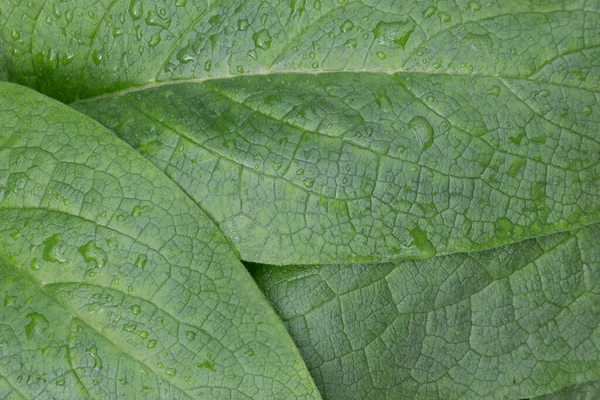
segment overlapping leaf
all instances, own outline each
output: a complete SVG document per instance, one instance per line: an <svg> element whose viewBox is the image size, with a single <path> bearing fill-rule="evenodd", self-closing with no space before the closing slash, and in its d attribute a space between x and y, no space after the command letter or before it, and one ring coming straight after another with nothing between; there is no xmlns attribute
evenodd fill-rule
<svg viewBox="0 0 600 400"><path fill-rule="evenodd" d="M96 148L85 133L63 122L51 128L79 134L60 139L78 150L65 155L89 167L86 173L61 167L50 196L31 184L52 160L29 149L23 157L0 158L0 170L10 171L0 187L12 202L31 202L49 209L37 219L19 219L34 210L0 216L6 239L2 264L3 318L23 306L7 291L31 292L30 308L14 323L24 334L6 348L12 358L33 365L71 347L51 347L65 338L75 350L46 375L57 379L30 385L26 389L48 394L64 385L102 397L108 380L115 394L124 387L151 388L164 397L187 395L226 398L238 396L232 386L253 398L313 395L304 370L273 318L256 316L265 310L221 234L231 241L245 260L276 264L368 263L482 250L560 231L573 231L478 253L449 255L425 261L390 264L293 268L259 267L256 277L282 315L326 398L468 398L535 396L598 377L598 225L600 213L600 151L598 95L600 88L600 2L595 0L419 1L323 0L198 2L153 0L45 1L0 2L0 79L21 83L69 104L106 125L171 178L173 183L151 168L139 172L145 180L114 172L114 180L136 181L144 190L127 193L104 183L103 167L130 171L133 164L106 163L132 153L116 145L82 160L80 152ZM209 316L194 308L193 320L170 319L173 325L217 319L215 337L231 338L201 349L177 347L203 335L188 329L169 350L154 353L140 373L116 377L140 366L139 349L158 325L154 320L141 320L156 299L143 297L163 278L164 269L133 277L125 287L110 252L126 261L126 275L152 260L135 257L145 236L168 264L184 265L168 298L186 299L196 259L209 279L197 281L201 297L174 303L183 310L199 301L210 307ZM76 209L76 215L94 210L103 203L108 213L81 224L81 231L73 231L68 218L54 215ZM0 393L19 398L20 374L0 376ZM48 121L8 113L2 121L8 129L25 120L42 130ZM77 290L69 290L62 266L77 259ZM45 311L64 323L51 324L58 338L45 348ZM79 362L80 382L57 372L68 358ZM555 396L595 395L595 384L568 387ZM218 367L209 354L231 345L237 350ZM159 241L172 230L203 243ZM261 347L259 373L255 373L253 337L273 347ZM237 337L228 327L232 314L250 333ZM119 360L117 369L97 366L100 353ZM23 347L29 332L40 343L41 355ZM145 200L146 184L168 197ZM85 328L96 322L104 327L100 335ZM187 378L210 389L190 388ZM204 360L189 362L190 354L202 354ZM125 203L124 213L107 216ZM45 141L43 150L50 151L56 143ZM220 234L199 207L219 225ZM192 198L186 200L173 181ZM137 224L152 214L152 223ZM106 141L117 143L105 129Z"/></svg>
<svg viewBox="0 0 600 400"><path fill-rule="evenodd" d="M567 230L597 221L600 214L598 114L600 19L596 2L537 1L469 2L406 2L382 3L322 1L206 3L180 1L175 3L104 1L94 4L30 2L4 6L2 14L10 16L3 30L7 45L6 70L11 78L64 101L100 96L76 107L108 126L160 167L215 219L246 260L275 264L375 262L483 249L543 234Z"/></svg>
<svg viewBox="0 0 600 400"><path fill-rule="evenodd" d="M4 398L126 398L319 398L315 388L293 343L216 226L175 184L96 122L55 101L23 87L0 82L0 298L0 390Z"/></svg>
<svg viewBox="0 0 600 400"><path fill-rule="evenodd" d="M393 264L313 267L254 267L254 276L287 325L325 399L392 399L425 398L437 399L526 398L554 391L575 382L594 380L600 378L600 329L600 252L598 247L600 224L576 231L539 238L483 252L453 255L425 260Z"/></svg>

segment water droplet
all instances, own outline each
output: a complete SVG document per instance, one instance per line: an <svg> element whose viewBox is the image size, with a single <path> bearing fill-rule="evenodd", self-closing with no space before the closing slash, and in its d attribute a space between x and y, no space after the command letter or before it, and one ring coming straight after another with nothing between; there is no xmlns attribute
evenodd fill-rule
<svg viewBox="0 0 600 400"><path fill-rule="evenodd" d="M147 348L151 349L152 348L156 347L157 341L153 339L149 340L148 343Z"/></svg>
<svg viewBox="0 0 600 400"><path fill-rule="evenodd" d="M239 73L243 73L244 71L244 69L242 65L238 65L236 68L236 71Z"/></svg>
<svg viewBox="0 0 600 400"><path fill-rule="evenodd" d="M388 46L400 45L403 49L417 25L412 18L406 17L400 21L390 22L380 21L373 31L375 38L381 45Z"/></svg>
<svg viewBox="0 0 600 400"><path fill-rule="evenodd" d="M99 65L103 62L104 58L103 54L96 49L94 49L92 53L92 59L94 63L94 64Z"/></svg>
<svg viewBox="0 0 600 400"><path fill-rule="evenodd" d="M423 11L423 17L426 19L430 18L435 12L437 9L436 7L432 6L429 7Z"/></svg>
<svg viewBox="0 0 600 400"><path fill-rule="evenodd" d="M526 135L526 131L522 127L518 135L510 137L510 141L516 145L520 145L522 141L522 140Z"/></svg>
<svg viewBox="0 0 600 400"><path fill-rule="evenodd" d="M315 0L313 4L314 9L318 10L316 11L321 11L322 6L320 0Z"/></svg>
<svg viewBox="0 0 600 400"><path fill-rule="evenodd" d="M377 93L376 102L380 109L387 112L391 111L392 107L392 104L390 100L387 96L387 92L384 88L380 88Z"/></svg>
<svg viewBox="0 0 600 400"><path fill-rule="evenodd" d="M314 185L314 179L305 179L303 182L305 187L308 188L312 188Z"/></svg>
<svg viewBox="0 0 600 400"><path fill-rule="evenodd" d="M134 315L139 315L141 312L141 306L139 305L133 305L129 307L131 311Z"/></svg>
<svg viewBox="0 0 600 400"><path fill-rule="evenodd" d="M197 368L200 369L206 368L214 372L216 371L215 367L213 363L208 361L204 361L206 362L199 363L197 364Z"/></svg>
<svg viewBox="0 0 600 400"><path fill-rule="evenodd" d="M305 0L292 0L291 3L291 12L290 17L292 17L296 15L301 16L305 10Z"/></svg>
<svg viewBox="0 0 600 400"><path fill-rule="evenodd" d="M167 375L171 376L175 376L177 372L178 371L174 368L167 368L166 371Z"/></svg>
<svg viewBox="0 0 600 400"><path fill-rule="evenodd" d="M493 86L488 90L487 94L490 95L492 95L496 97L499 97L501 90L502 89L498 86Z"/></svg>
<svg viewBox="0 0 600 400"><path fill-rule="evenodd" d="M43 242L44 247L42 257L46 261L62 263L66 262L66 258L63 256L62 251L60 244L61 239L60 234L54 234L52 237L46 238Z"/></svg>
<svg viewBox="0 0 600 400"><path fill-rule="evenodd" d="M272 41L272 37L267 29L263 29L259 31L258 31L253 34L252 38L256 47L265 50L269 49L270 46Z"/></svg>
<svg viewBox="0 0 600 400"><path fill-rule="evenodd" d="M481 8L480 4L474 1L472 1L468 3L468 6L471 11L479 11Z"/></svg>
<svg viewBox="0 0 600 400"><path fill-rule="evenodd" d="M191 331L187 331L186 334L186 338L191 341L195 340L196 336L196 333L195 333Z"/></svg>
<svg viewBox="0 0 600 400"><path fill-rule="evenodd" d="M587 116L591 115L592 111L592 108L589 106L585 106L583 109L582 113Z"/></svg>
<svg viewBox="0 0 600 400"><path fill-rule="evenodd" d="M135 266L138 268L143 269L141 270L145 269L146 264L148 259L146 254L139 254L137 258L136 257Z"/></svg>
<svg viewBox="0 0 600 400"><path fill-rule="evenodd" d="M249 25L249 23L247 19L241 19L239 20L238 21L238 30L241 31L245 31L248 29Z"/></svg>
<svg viewBox="0 0 600 400"><path fill-rule="evenodd" d="M40 267L36 258L33 258L30 263L30 268L33 270L39 270L40 268Z"/></svg>
<svg viewBox="0 0 600 400"><path fill-rule="evenodd" d="M409 123L409 128L413 133L417 141L422 148L424 150L428 149L433 143L434 130L428 120L421 116L417 116L412 119Z"/></svg>
<svg viewBox="0 0 600 400"><path fill-rule="evenodd" d="M170 27L172 19L168 18L164 18L158 14L156 14L150 10L147 14L145 21L149 26L158 26L164 29L168 29Z"/></svg>
<svg viewBox="0 0 600 400"><path fill-rule="evenodd" d="M61 63L64 67L65 66L69 64L73 61L75 56L74 53L69 53L65 56L61 57Z"/></svg>
<svg viewBox="0 0 600 400"><path fill-rule="evenodd" d="M296 171L296 175L298 175L299 176L304 174L304 169L299 169Z"/></svg>
<svg viewBox="0 0 600 400"><path fill-rule="evenodd" d="M129 13L132 19L134 20L138 20L142 16L143 12L143 6L141 1L137 0L131 0L130 2L129 9Z"/></svg>
<svg viewBox="0 0 600 400"><path fill-rule="evenodd" d="M208 61L205 61L204 65L204 69L206 72L210 71L211 67L211 60L206 60Z"/></svg>
<svg viewBox="0 0 600 400"><path fill-rule="evenodd" d="M448 14L440 12L439 14L438 12L438 16L441 22L449 22L451 21L451 17Z"/></svg>
<svg viewBox="0 0 600 400"><path fill-rule="evenodd" d="M28 339L32 339L35 333L40 333L45 330L48 326L48 321L45 316L37 312L33 312L26 315L27 318L31 321L25 325L25 334Z"/></svg>
<svg viewBox="0 0 600 400"><path fill-rule="evenodd" d="M384 60L386 58L386 54L384 52L378 51L376 54L376 55L379 59Z"/></svg>
<svg viewBox="0 0 600 400"><path fill-rule="evenodd" d="M58 386L65 386L65 380L64 378L60 378L56 380L55 383Z"/></svg>
<svg viewBox="0 0 600 400"><path fill-rule="evenodd" d="M20 39L20 32L15 29L13 29L11 33L11 37L13 40L17 40Z"/></svg>
<svg viewBox="0 0 600 400"><path fill-rule="evenodd" d="M82 255L83 259L87 262L93 262L97 268L102 268L107 261L107 256L103 249L97 247L93 241L89 241L84 245L80 247L77 251Z"/></svg>
<svg viewBox="0 0 600 400"><path fill-rule="evenodd" d="M352 38L350 39L349 39L343 44L347 47L355 49L357 47L358 43L357 39L356 38Z"/></svg>
<svg viewBox="0 0 600 400"><path fill-rule="evenodd" d="M340 27L340 31L344 33L346 33L350 31L354 28L354 24L350 20L346 20Z"/></svg>
<svg viewBox="0 0 600 400"><path fill-rule="evenodd" d="M137 325L134 323L130 322L123 324L123 330L127 331L128 332L133 332L137 329Z"/></svg>
<svg viewBox="0 0 600 400"><path fill-rule="evenodd" d="M144 339L146 339L148 336L148 332L143 330L141 330L136 332L138 336L139 336Z"/></svg>
<svg viewBox="0 0 600 400"><path fill-rule="evenodd" d="M5 296L3 301L4 307L13 306L16 304L17 297L15 296L7 296L9 295Z"/></svg>
<svg viewBox="0 0 600 400"><path fill-rule="evenodd" d="M98 355L98 351L97 346L93 345L90 347L85 349L86 353L94 359L94 363L93 368L99 370L103 369L103 364L101 359Z"/></svg>
<svg viewBox="0 0 600 400"><path fill-rule="evenodd" d="M160 36L156 35L152 35L149 41L148 42L149 47L153 48L159 44L161 40Z"/></svg>
<svg viewBox="0 0 600 400"><path fill-rule="evenodd" d="M187 46L179 50L176 55L176 59L181 63L186 63L191 62L195 60L196 54L193 50L191 46Z"/></svg>
<svg viewBox="0 0 600 400"><path fill-rule="evenodd" d="M409 249L410 257L419 258L428 258L432 257L437 253L433 245L429 240L426 232L421 229L418 226L408 231L411 239L409 243Z"/></svg>
<svg viewBox="0 0 600 400"><path fill-rule="evenodd" d="M177 0L175 4L176 7L181 7L186 5L187 4L187 0Z"/></svg>

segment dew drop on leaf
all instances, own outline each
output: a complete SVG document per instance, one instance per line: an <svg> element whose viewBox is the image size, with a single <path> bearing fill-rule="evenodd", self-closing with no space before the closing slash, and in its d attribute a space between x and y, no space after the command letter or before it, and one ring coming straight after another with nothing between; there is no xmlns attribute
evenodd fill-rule
<svg viewBox="0 0 600 400"><path fill-rule="evenodd" d="M139 254L137 258L136 257L135 265L136 267L144 270L147 262L147 255L143 254Z"/></svg>
<svg viewBox="0 0 600 400"><path fill-rule="evenodd" d="M105 251L97 247L93 241L89 241L77 250L83 257L84 261L88 262L93 262L97 268L102 268L106 264L107 260L107 256Z"/></svg>
<svg viewBox="0 0 600 400"><path fill-rule="evenodd" d="M387 46L401 46L403 49L417 25L411 17L405 17L403 20L391 22L380 21L374 29L373 33L377 42L382 45Z"/></svg>
<svg viewBox="0 0 600 400"><path fill-rule="evenodd" d="M417 116L412 119L409 123L409 128L413 133L417 142L418 142L422 149L425 150L429 148L433 143L433 139L434 131L431 125L428 120L421 116Z"/></svg>
<svg viewBox="0 0 600 400"><path fill-rule="evenodd" d="M129 308L134 315L139 315L141 312L141 306L139 305L133 305L129 307Z"/></svg>
<svg viewBox="0 0 600 400"><path fill-rule="evenodd" d="M350 31L354 28L354 24L349 20L346 20L340 27L340 31L344 33L346 33Z"/></svg>
<svg viewBox="0 0 600 400"><path fill-rule="evenodd" d="M140 19L143 13L143 6L141 1L137 0L131 0L130 2L129 9L129 13L132 19L135 20Z"/></svg>
<svg viewBox="0 0 600 400"><path fill-rule="evenodd" d="M423 17L426 19L430 18L435 12L437 9L436 7L432 6L429 7L423 11Z"/></svg>
<svg viewBox="0 0 600 400"><path fill-rule="evenodd" d="M94 64L99 65L103 62L104 57L103 54L96 49L94 49L92 53L92 59L94 63Z"/></svg>
<svg viewBox="0 0 600 400"><path fill-rule="evenodd" d="M253 34L252 38L256 47L265 50L269 49L270 46L272 41L272 37L267 29L263 29L259 31L258 31Z"/></svg>
<svg viewBox="0 0 600 400"><path fill-rule="evenodd" d="M42 314L35 312L33 312L26 315L29 320L29 323L25 325L25 334L28 339L32 339L35 333L41 334L48 326L48 321L46 317Z"/></svg>
<svg viewBox="0 0 600 400"><path fill-rule="evenodd" d="M479 11L481 8L480 4L474 1L472 1L468 3L468 6L471 11Z"/></svg>
<svg viewBox="0 0 600 400"><path fill-rule="evenodd" d="M149 47L155 47L159 44L161 40L160 36L156 35L152 35L149 41L148 42Z"/></svg>
<svg viewBox="0 0 600 400"><path fill-rule="evenodd" d="M414 256L417 258L426 258L433 257L436 253L435 249L432 244L429 240L426 232L418 227L414 228L409 230L409 233L411 240L409 244L409 249L414 249L415 253Z"/></svg>
<svg viewBox="0 0 600 400"><path fill-rule="evenodd" d="M146 17L145 21L147 25L152 26L156 26L160 27L164 29L168 29L170 27L172 20L169 18L164 18L158 14L157 14L152 11L148 11L147 17Z"/></svg>
<svg viewBox="0 0 600 400"><path fill-rule="evenodd" d="M239 20L238 21L238 30L241 31L245 31L248 29L249 25L249 23L247 19L241 19Z"/></svg>
<svg viewBox="0 0 600 400"><path fill-rule="evenodd" d="M66 258L62 255L62 249L60 244L61 238L60 234L57 233L45 239L43 242L44 247L42 257L46 261L62 263L66 262Z"/></svg>
<svg viewBox="0 0 600 400"><path fill-rule="evenodd" d="M356 38L350 38L352 39L348 39L344 44L346 47L354 49L357 48L358 42Z"/></svg>

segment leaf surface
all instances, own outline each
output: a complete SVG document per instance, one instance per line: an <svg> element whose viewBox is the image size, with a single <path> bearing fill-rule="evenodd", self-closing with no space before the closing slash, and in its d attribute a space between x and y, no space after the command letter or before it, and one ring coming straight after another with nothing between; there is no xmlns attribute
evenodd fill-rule
<svg viewBox="0 0 600 400"><path fill-rule="evenodd" d="M540 396L531 400L596 400L600 395L600 381L596 380L575 385L569 386L556 392Z"/></svg>
<svg viewBox="0 0 600 400"><path fill-rule="evenodd" d="M597 245L600 238L600 225L596 224L577 231L542 237L482 252L452 255L423 260L365 266L281 267L253 266L253 275L284 321L290 331L325 399L389 399L430 398L434 399L529 398L600 377L599 351L600 347L600 252Z"/></svg>
<svg viewBox="0 0 600 400"><path fill-rule="evenodd" d="M0 272L0 394L22 398L204 398L209 399L320 398L305 367L288 334L215 224L168 178L96 122L51 99L17 85L0 83Z"/></svg>
<svg viewBox="0 0 600 400"><path fill-rule="evenodd" d="M3 15L11 15L3 30L6 44L5 69L11 80L23 83L64 101L88 98L74 106L109 127L171 177L213 218L246 260L273 264L379 262L485 249L535 236L572 229L598 221L600 214L600 149L598 115L600 22L597 2L557 1L438 2L434 7L424 2L291 1L203 3L182 1L174 3L104 0L92 6L74 3L23 2L3 5Z"/></svg>
<svg viewBox="0 0 600 400"><path fill-rule="evenodd" d="M335 73L318 75L287 74L169 85L78 104L74 107L111 128L169 175L214 218L239 250L243 259L271 264L374 262L482 249L595 222L600 215L600 149L598 121L578 121L575 112L587 104L597 105L594 93L520 80L414 74ZM548 89L544 104L556 101L572 111L573 120L556 122L532 108L540 104L534 97ZM477 107L464 100L485 99ZM492 96L489 88L499 89Z"/></svg>

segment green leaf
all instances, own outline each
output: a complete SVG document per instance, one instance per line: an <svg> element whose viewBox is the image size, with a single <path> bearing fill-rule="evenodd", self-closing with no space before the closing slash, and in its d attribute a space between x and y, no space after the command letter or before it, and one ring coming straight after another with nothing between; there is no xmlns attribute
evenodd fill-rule
<svg viewBox="0 0 600 400"><path fill-rule="evenodd" d="M237 248L244 260L273 264L379 262L485 249L535 236L573 229L598 221L600 214L600 149L598 115L600 25L597 8L582 1L508 1L484 3L443 1L432 6L420 1L373 5L354 2L233 2L204 5L182 1L172 5L134 1L104 1L92 6L69 3L30 2L4 5L3 13L13 16L4 27L9 78L65 101L100 96L76 107L111 128L167 174L209 213Z"/></svg>
<svg viewBox="0 0 600 400"><path fill-rule="evenodd" d="M206 214L165 176L99 124L53 100L16 85L0 83L0 281L0 394L18 398L319 398L317 392L292 341L226 240Z"/></svg>
<svg viewBox="0 0 600 400"><path fill-rule="evenodd" d="M371 262L430 257L439 254L478 250L592 223L600 218L600 146L598 121L587 121L576 113L588 103L600 112L593 92L528 80L403 73L394 74L336 73L313 75L283 74L165 85L78 104L74 107L111 128L167 174L208 212L240 251L242 259L270 264ZM566 118L543 114L534 108L556 103L566 110ZM465 99L482 99L476 106Z"/></svg>
<svg viewBox="0 0 600 400"><path fill-rule="evenodd" d="M570 386L553 393L537 397L533 400L596 400L600 395L600 381L596 380L597 381L586 382L581 384Z"/></svg>
<svg viewBox="0 0 600 400"><path fill-rule="evenodd" d="M278 267L254 266L253 272L261 288L276 308L301 351L309 368L325 399L349 399L382 398L390 399L423 398L441 399L524 398L550 392L578 382L599 379L600 321L600 223L577 231L552 235L478 253L458 254L426 260L369 266Z"/></svg>

